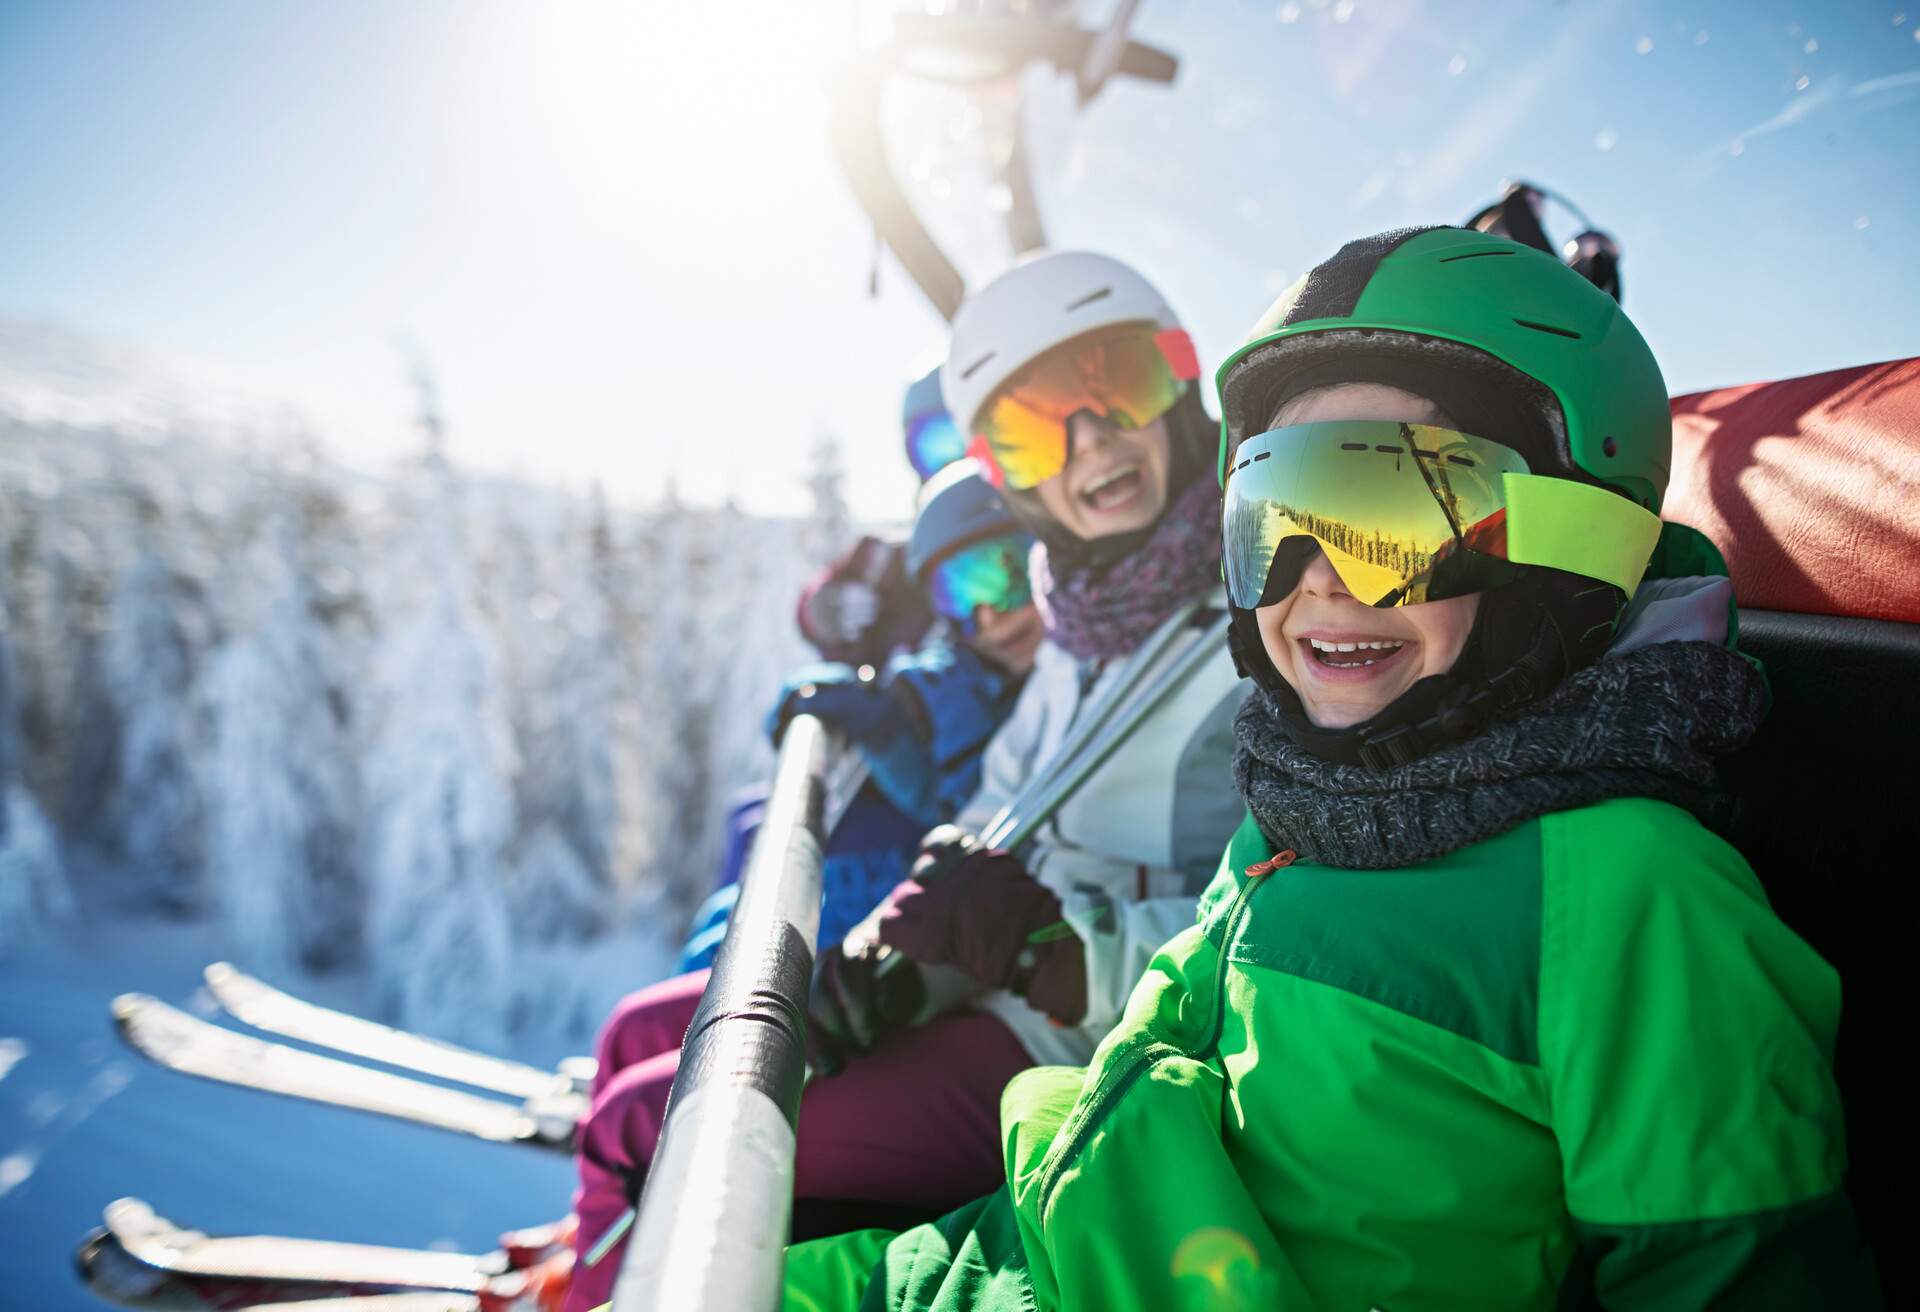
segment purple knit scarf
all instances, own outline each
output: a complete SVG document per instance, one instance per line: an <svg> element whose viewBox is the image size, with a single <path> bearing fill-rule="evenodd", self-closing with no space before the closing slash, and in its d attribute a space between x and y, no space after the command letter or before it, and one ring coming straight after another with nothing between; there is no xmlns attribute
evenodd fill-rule
<svg viewBox="0 0 1920 1312"><path fill-rule="evenodd" d="M1221 492L1212 479L1202 475L1171 503L1146 542L1136 551L1103 567L1090 567L1055 578L1044 543L1034 546L1029 569L1035 598L1052 641L1079 660L1107 660L1130 652L1188 599L1221 583Z"/></svg>

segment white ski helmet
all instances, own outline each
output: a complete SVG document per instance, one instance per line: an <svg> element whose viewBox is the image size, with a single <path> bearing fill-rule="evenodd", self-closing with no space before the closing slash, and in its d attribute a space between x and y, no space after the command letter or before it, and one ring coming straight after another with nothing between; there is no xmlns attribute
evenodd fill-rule
<svg viewBox="0 0 1920 1312"><path fill-rule="evenodd" d="M1150 322L1162 331L1180 332L1181 323L1159 291L1128 265L1101 254L1074 251L1035 254L967 297L955 318L949 355L941 370L941 385L947 408L966 435L973 434L981 410L996 391L1018 370L1048 350L1091 331L1126 323ZM1180 346L1191 357L1191 344Z"/></svg>

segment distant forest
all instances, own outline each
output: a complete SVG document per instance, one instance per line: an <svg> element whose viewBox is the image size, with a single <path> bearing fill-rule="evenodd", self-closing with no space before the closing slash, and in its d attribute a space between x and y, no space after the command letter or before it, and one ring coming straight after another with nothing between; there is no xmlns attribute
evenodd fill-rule
<svg viewBox="0 0 1920 1312"><path fill-rule="evenodd" d="M817 462L812 519L769 520L677 502L621 513L594 496L465 475L443 454L437 423L388 477L337 469L304 440L206 438L184 420L159 432L10 415L0 373L0 902L0 955L66 917L135 908L220 921L236 959L262 966L369 969L388 1020L480 1042L516 1026L551 1022L570 1005L564 972L527 968L522 950L587 940L644 916L680 925L713 881L728 795L770 766L761 719L784 671L808 656L791 619L800 585L850 534L832 450Z"/></svg>

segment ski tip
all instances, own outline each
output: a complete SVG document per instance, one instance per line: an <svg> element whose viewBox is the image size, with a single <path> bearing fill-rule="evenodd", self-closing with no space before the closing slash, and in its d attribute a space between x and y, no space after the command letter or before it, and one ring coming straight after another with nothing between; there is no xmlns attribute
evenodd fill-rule
<svg viewBox="0 0 1920 1312"><path fill-rule="evenodd" d="M203 977L208 986L217 990L241 973L232 964L225 961L217 961L207 965L203 971Z"/></svg>
<svg viewBox="0 0 1920 1312"><path fill-rule="evenodd" d="M171 1222L160 1217L145 1200L129 1196L117 1200L103 1208L103 1219L107 1230L119 1244L131 1254L136 1246L156 1236L171 1233L177 1229Z"/></svg>
<svg viewBox="0 0 1920 1312"><path fill-rule="evenodd" d="M184 1228L158 1213L145 1201L135 1197L124 1197L108 1205L103 1212L106 1229L117 1247L134 1260L154 1265L164 1265L181 1250L205 1240L207 1236L201 1232Z"/></svg>
<svg viewBox="0 0 1920 1312"><path fill-rule="evenodd" d="M134 1020L139 1012L154 1005L155 999L150 995L137 992L130 992L116 996L109 1006L114 1021L123 1028Z"/></svg>
<svg viewBox="0 0 1920 1312"><path fill-rule="evenodd" d="M598 1062L594 1057L578 1056L563 1058L556 1068L559 1074L571 1083L577 1090L584 1092L590 1087L598 1072Z"/></svg>
<svg viewBox="0 0 1920 1312"><path fill-rule="evenodd" d="M155 1215L150 1205L138 1197L126 1196L109 1203L103 1210L103 1215L110 1229L116 1229L128 1223L149 1221Z"/></svg>

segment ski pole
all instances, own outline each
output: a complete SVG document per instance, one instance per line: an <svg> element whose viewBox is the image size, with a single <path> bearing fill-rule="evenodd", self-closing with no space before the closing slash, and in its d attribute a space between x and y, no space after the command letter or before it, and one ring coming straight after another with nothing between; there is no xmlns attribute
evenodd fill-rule
<svg viewBox="0 0 1920 1312"><path fill-rule="evenodd" d="M823 826L829 780L846 748L817 718L800 714L784 731L767 811L741 882L740 898L690 1027L612 1301L614 1312L699 1308L774 1309L779 1303L794 1181L795 1128L805 1069L805 1022L820 910Z"/></svg>

